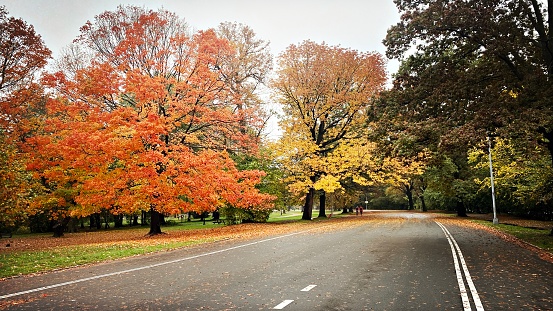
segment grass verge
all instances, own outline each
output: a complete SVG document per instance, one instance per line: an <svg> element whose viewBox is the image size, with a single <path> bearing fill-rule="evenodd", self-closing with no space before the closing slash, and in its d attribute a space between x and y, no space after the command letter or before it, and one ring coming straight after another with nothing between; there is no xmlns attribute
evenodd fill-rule
<svg viewBox="0 0 553 311"><path fill-rule="evenodd" d="M190 241L177 241L163 242L152 245L142 245L139 243L123 243L99 245L86 245L68 246L45 250L37 251L25 251L21 252L0 254L0 278L3 278L55 270L63 268L106 261L150 253L164 250L175 249L214 241L216 239L207 238L203 239Z"/></svg>
<svg viewBox="0 0 553 311"><path fill-rule="evenodd" d="M169 235L141 241L142 232L148 232L146 227L127 227L102 231L77 234L94 235L109 233L115 236L128 235L131 239L135 238L139 240L124 241L124 240L108 243L103 243L97 240L69 246L56 246L38 250L13 250L0 252L0 279L21 275L25 275L56 270L70 267L101 262L161 251L170 250L211 242L226 238L226 236L218 235L212 230L218 230L227 227L223 224L215 224L212 219L206 219L205 223L199 220L195 220L190 222L170 219L168 226L163 226L162 231ZM285 214L275 213L271 214L269 222L273 223L294 221L301 220L302 212L292 211ZM51 232L47 234L23 234L16 237L22 241L38 238L48 240L52 239ZM200 232L194 238L180 237L185 232L195 232ZM240 226L229 226L227 232ZM74 238L74 234L68 234L66 238Z"/></svg>
<svg viewBox="0 0 553 311"><path fill-rule="evenodd" d="M551 231L543 229L529 228L521 226L506 224L499 224L495 225L488 221L480 220L473 220L473 221L482 225L490 227L511 235L523 241L538 247L549 252L553 252L553 237L549 235Z"/></svg>

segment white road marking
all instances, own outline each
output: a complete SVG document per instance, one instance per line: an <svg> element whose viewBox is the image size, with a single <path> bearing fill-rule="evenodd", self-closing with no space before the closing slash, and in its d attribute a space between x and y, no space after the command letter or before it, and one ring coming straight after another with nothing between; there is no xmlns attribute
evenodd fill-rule
<svg viewBox="0 0 553 311"><path fill-rule="evenodd" d="M312 289L318 285L310 285L306 287L301 290L301 291L306 292L310 291Z"/></svg>
<svg viewBox="0 0 553 311"><path fill-rule="evenodd" d="M220 250L183 258L173 260L149 265L126 270L118 271L110 273L89 277L66 282L54 284L32 289L9 294L1 295L0 300L8 298L41 291L54 288L75 284L107 277L117 275L128 273L171 264L185 261L225 252L270 241L301 234L317 229L318 228L311 229L292 233L267 239L240 245Z"/></svg>
<svg viewBox="0 0 553 311"><path fill-rule="evenodd" d="M470 289L471 293L475 306L478 311L484 311L484 308L482 304L475 286L470 275L468 268L461 250L456 241L451 234L444 225L436 221L436 222L441 228L444 233L445 234L451 249L458 282L463 303L464 310L467 311L473 310L471 308L470 302L464 283L463 276L460 269L459 265L459 261L460 261L467 283Z"/></svg>
<svg viewBox="0 0 553 311"><path fill-rule="evenodd" d="M286 307L288 305L294 301L295 300L285 300L279 304L272 309L282 309Z"/></svg>

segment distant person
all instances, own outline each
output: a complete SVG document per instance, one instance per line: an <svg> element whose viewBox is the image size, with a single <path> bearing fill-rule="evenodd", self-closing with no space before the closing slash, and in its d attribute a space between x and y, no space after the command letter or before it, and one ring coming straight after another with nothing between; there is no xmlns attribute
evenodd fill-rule
<svg viewBox="0 0 553 311"><path fill-rule="evenodd" d="M359 212L362 217L363 214L363 208L361 205L359 208Z"/></svg>

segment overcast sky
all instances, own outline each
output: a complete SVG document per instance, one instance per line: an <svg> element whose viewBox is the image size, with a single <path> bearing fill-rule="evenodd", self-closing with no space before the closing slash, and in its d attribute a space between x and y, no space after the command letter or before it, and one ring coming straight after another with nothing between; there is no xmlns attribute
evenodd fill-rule
<svg viewBox="0 0 553 311"><path fill-rule="evenodd" d="M330 45L338 45L364 52L375 51L384 54L385 50L382 41L385 37L387 29L399 21L399 15L392 0L234 0L145 0L129 1L97 0L0 0L0 5L4 5L11 16L22 19L34 26L36 32L41 35L47 47L51 49L55 58L61 49L71 43L79 34L79 28L89 20L93 21L95 16L107 10L114 11L119 4L143 6L155 10L162 8L173 12L186 20L191 29L200 30L217 27L220 23L225 21L242 23L253 29L259 38L270 42L271 50L275 58L291 44L296 44L308 39L318 43L325 42ZM398 67L398 61L388 61L388 74L395 73Z"/></svg>
<svg viewBox="0 0 553 311"><path fill-rule="evenodd" d="M156 10L162 7L175 13L186 20L190 27L197 30L217 27L219 23L227 21L243 23L252 28L260 38L271 42L271 49L275 57L291 44L296 44L308 39L318 43L325 42L330 45L337 45L361 51L377 51L384 54L382 42L389 27L398 22L399 16L392 0L274 0L270 1L260 0L175 0L171 1L153 0L147 1L79 0L0 0L0 5L4 5L12 17L19 17L33 25L55 56L75 38L79 35L79 28L97 15L107 10L115 10L118 4L143 6ZM391 74L397 70L397 62L390 62L388 70Z"/></svg>

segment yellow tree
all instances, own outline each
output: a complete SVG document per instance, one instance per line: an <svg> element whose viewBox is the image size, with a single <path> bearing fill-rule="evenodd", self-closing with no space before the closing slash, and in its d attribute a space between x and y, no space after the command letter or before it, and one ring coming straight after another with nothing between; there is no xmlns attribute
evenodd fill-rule
<svg viewBox="0 0 553 311"><path fill-rule="evenodd" d="M279 56L277 74L272 84L283 110L282 124L283 130L282 145L288 145L288 150L298 149L296 154L289 153L286 162L293 177L296 181L293 187L305 194L303 219L311 219L316 183L322 178L330 181L331 177L325 177L324 159L345 140L354 139L365 124L367 112L371 109L371 99L378 95L383 88L386 78L383 56L376 53L365 53L335 46L305 41L298 45L291 45Z"/></svg>
<svg viewBox="0 0 553 311"><path fill-rule="evenodd" d="M408 209L414 209L414 200L413 196L415 191L415 187L416 179L424 173L428 156L426 152L422 152L413 157L407 157L397 156L384 159L382 167L384 174L384 181L399 190L407 196L408 204Z"/></svg>

